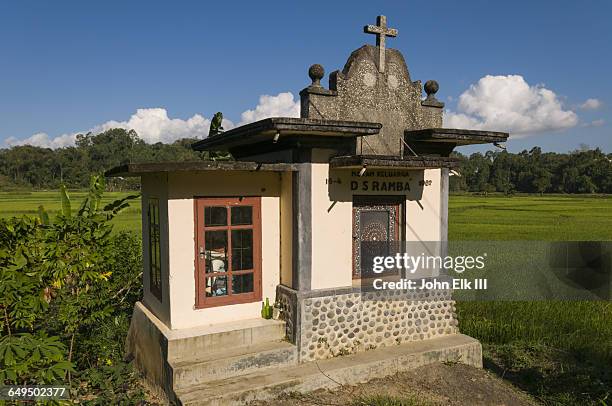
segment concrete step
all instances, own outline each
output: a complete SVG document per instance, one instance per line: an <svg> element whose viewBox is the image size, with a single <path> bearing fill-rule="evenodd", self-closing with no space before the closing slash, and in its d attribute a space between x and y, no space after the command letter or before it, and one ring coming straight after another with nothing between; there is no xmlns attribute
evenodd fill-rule
<svg viewBox="0 0 612 406"><path fill-rule="evenodd" d="M305 393L322 388L331 388L341 385L352 385L364 382L376 377L383 377L436 362L458 362L482 368L482 350L479 342L468 336L458 334L438 338L382 348L345 356L287 367L256 371L246 375L213 381L175 391L178 398L182 405L200 406L243 405L251 401L271 399L282 393L295 392Z"/></svg>
<svg viewBox="0 0 612 406"><path fill-rule="evenodd" d="M187 329L177 330L169 330L167 334L168 340L168 360L172 361L184 359L190 359L199 354L221 353L229 348L241 347L274 341L282 341L285 337L285 321L269 320L258 318Z"/></svg>
<svg viewBox="0 0 612 406"><path fill-rule="evenodd" d="M297 364L298 355L296 346L286 341L271 341L240 347L230 347L227 342L225 349L221 351L203 353L192 357L169 362L173 376L173 386L176 391L211 381L216 381L231 377L245 375L257 371L262 371L267 369L291 366Z"/></svg>

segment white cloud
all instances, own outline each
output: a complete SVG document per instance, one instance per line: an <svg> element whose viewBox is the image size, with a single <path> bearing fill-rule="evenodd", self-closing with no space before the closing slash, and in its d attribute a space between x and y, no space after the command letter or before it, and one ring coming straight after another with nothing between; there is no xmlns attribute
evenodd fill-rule
<svg viewBox="0 0 612 406"><path fill-rule="evenodd" d="M290 92L284 92L275 96L265 95L260 96L258 105L256 106L254 110L247 110L241 114L241 122L238 124L241 125L256 121L270 117L300 117L300 101L294 101L294 95Z"/></svg>
<svg viewBox="0 0 612 406"><path fill-rule="evenodd" d="M575 112L564 109L558 96L552 91L541 85L530 86L521 75L496 76L486 75L459 96L457 108L457 112L446 110L444 119L446 127L457 128L468 128L489 130L506 131L515 136L523 137L537 133L564 129L573 127L578 124L578 118Z"/></svg>
<svg viewBox="0 0 612 406"><path fill-rule="evenodd" d="M144 108L138 110L126 121L117 121L111 120L95 127L90 131L94 133L99 133L114 128L134 129L145 142L154 143L159 142L170 143L178 139L188 137L195 137L199 138L207 135L211 121L198 114L196 114L186 120L175 118L169 118L166 110L162 108Z"/></svg>
<svg viewBox="0 0 612 406"><path fill-rule="evenodd" d="M24 139L19 139L11 136L4 141L7 146L23 145L27 144L41 147L58 148L74 145L77 133L99 133L114 128L134 129L143 140L148 143L154 143L158 142L169 143L182 138L203 138L208 135L210 120L199 114L194 115L186 120L178 118L170 118L166 109L162 108L140 108L127 121L119 121L111 120L95 126L89 130L65 134L52 138L48 134L41 132ZM299 101L294 100L293 93L285 92L275 96L265 95L260 96L258 105L252 110L245 111L241 115L240 125L270 117L299 117L300 111ZM225 131L236 126L232 121L224 118L223 125Z"/></svg>
<svg viewBox="0 0 612 406"><path fill-rule="evenodd" d="M78 133L99 133L114 128L134 129L143 140L148 143L164 142L169 143L181 138L192 137L205 137L208 133L210 121L197 113L186 120L175 118L169 118L166 110L162 108L140 108L127 121L117 121L113 120L97 125L90 130L61 135L51 139L47 133L38 133L22 140L10 137L4 141L8 146L21 145L31 145L52 148L66 147L74 144ZM231 128L234 124L227 120L223 120L224 127Z"/></svg>
<svg viewBox="0 0 612 406"><path fill-rule="evenodd" d="M598 120L594 120L588 123L583 123L582 126L585 127L600 127L604 125L605 124L605 120L601 119L596 119Z"/></svg>
<svg viewBox="0 0 612 406"><path fill-rule="evenodd" d="M9 137L4 141L8 146L25 145L30 145L54 149L74 145L76 138L76 134L66 134L53 138L49 137L49 135L43 132L34 134L26 139L18 139L15 137Z"/></svg>
<svg viewBox="0 0 612 406"><path fill-rule="evenodd" d="M602 104L600 100L594 98L590 98L580 105L580 108L584 110L595 110L599 108Z"/></svg>

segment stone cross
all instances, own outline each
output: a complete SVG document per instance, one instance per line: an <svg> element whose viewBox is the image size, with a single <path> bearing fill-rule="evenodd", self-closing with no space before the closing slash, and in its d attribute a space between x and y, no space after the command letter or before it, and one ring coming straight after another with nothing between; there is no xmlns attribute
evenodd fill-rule
<svg viewBox="0 0 612 406"><path fill-rule="evenodd" d="M377 17L377 25L368 25L364 26L364 32L374 34L377 36L376 41L377 46L379 49L379 58L378 69L380 73L385 73L385 42L386 36L392 37L396 37L398 33L397 29L387 28L386 16L382 15Z"/></svg>

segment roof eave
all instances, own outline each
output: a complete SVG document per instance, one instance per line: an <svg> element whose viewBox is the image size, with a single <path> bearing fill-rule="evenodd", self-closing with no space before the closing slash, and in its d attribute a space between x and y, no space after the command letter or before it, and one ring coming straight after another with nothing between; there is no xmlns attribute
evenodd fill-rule
<svg viewBox="0 0 612 406"><path fill-rule="evenodd" d="M380 123L363 122L332 120L324 120L303 118L275 117L262 120L232 129L221 134L209 137L192 144L192 148L199 151L212 150L226 150L233 147L252 144L276 137L289 135L301 137L316 136L350 138L361 136L378 134L382 127Z"/></svg>
<svg viewBox="0 0 612 406"><path fill-rule="evenodd" d="M330 160L330 168L340 169L341 168L350 169L365 168L374 168L387 169L391 168L400 169L413 169L418 170L427 169L450 168L455 168L459 166L459 160L455 158L430 156L406 157L378 156L356 155L350 156L341 156L335 157Z"/></svg>
<svg viewBox="0 0 612 406"><path fill-rule="evenodd" d="M187 172L218 171L244 171L255 172L259 171L266 172L291 172L297 170L295 165L287 163L263 163L243 161L195 161L191 162L167 162L145 163L133 163L121 165L113 168L103 173L107 177L138 177L148 173Z"/></svg>
<svg viewBox="0 0 612 406"><path fill-rule="evenodd" d="M439 128L430 128L418 130L406 130L404 133L406 142L448 143L459 145L468 145L492 143L505 142L509 138L509 133L503 132L462 129Z"/></svg>

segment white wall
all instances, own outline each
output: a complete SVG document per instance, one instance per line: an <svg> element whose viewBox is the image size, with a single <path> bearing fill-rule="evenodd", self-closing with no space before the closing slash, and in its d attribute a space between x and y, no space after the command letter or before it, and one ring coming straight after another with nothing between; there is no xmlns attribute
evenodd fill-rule
<svg viewBox="0 0 612 406"><path fill-rule="evenodd" d="M289 287L293 287L293 275L292 271L293 267L292 255L293 239L293 215L292 217L293 207L292 178L292 173L288 172L282 174L281 181L280 201L281 223L281 238L280 242L281 252L281 284Z"/></svg>
<svg viewBox="0 0 612 406"><path fill-rule="evenodd" d="M353 195L406 195L406 219L405 240L431 242L440 240L440 169L406 171L410 176L386 177L376 177L377 171L390 172L396 169L368 169L368 176L359 178L353 175L353 169L329 169L329 164L312 164L312 276L311 289L318 289L351 286L353 261L352 244L352 205ZM381 182L395 181L410 184L410 191L406 192L387 191L361 190L351 191L351 180L360 182L364 180Z"/></svg>
<svg viewBox="0 0 612 406"><path fill-rule="evenodd" d="M353 261L352 248L352 199L350 195L344 194L348 198L334 202L330 199L328 187L326 180L329 176L329 164L312 164L311 178L312 182L312 270L311 289L318 289L350 286L352 282L352 265Z"/></svg>
<svg viewBox="0 0 612 406"><path fill-rule="evenodd" d="M424 171L423 180L427 181L431 180L431 185L420 188L422 192L420 199L411 200L409 196L406 202L406 241L420 241L429 242L440 241L440 202L441 194L440 189L441 169L430 169Z"/></svg>
<svg viewBox="0 0 612 406"><path fill-rule="evenodd" d="M142 206L143 280L143 304L149 308L156 316L166 324L170 324L170 300L168 280L168 264L169 260L168 253L168 216L167 193L167 174L148 174L142 176L141 183L142 197L141 202ZM161 270L161 282L162 298L161 302L150 290L150 274L149 241L148 204L150 198L157 198L159 202L160 228Z"/></svg>
<svg viewBox="0 0 612 406"><path fill-rule="evenodd" d="M234 172L213 171L193 173L177 172L169 174L168 212L169 236L169 278L171 315L169 328L178 329L260 317L261 302L248 303L200 309L195 309L195 246L194 197L201 196L210 197L233 196L261 196L262 246L262 297L274 300L276 287L280 282L280 174L267 172Z"/></svg>

